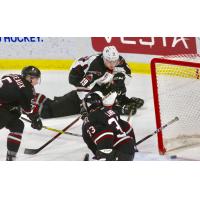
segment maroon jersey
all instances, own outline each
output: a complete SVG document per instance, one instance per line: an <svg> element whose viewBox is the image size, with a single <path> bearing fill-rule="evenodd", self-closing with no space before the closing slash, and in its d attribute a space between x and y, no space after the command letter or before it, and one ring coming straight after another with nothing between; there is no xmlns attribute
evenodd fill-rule
<svg viewBox="0 0 200 200"><path fill-rule="evenodd" d="M0 102L1 106L20 106L23 110L25 112L28 114L32 111L35 93L34 87L31 84L31 83L26 80L20 75L14 74L9 74L11 75L6 75L1 78L0 83Z"/></svg>
<svg viewBox="0 0 200 200"><path fill-rule="evenodd" d="M114 148L133 139L132 135L134 135L132 127L130 127L129 123L124 121L120 119L114 111L104 107L104 108L98 110L93 112L89 113L88 118L85 119L83 124L82 127L83 139L94 154L98 148L98 145L104 140L109 139L113 140L110 148Z"/></svg>

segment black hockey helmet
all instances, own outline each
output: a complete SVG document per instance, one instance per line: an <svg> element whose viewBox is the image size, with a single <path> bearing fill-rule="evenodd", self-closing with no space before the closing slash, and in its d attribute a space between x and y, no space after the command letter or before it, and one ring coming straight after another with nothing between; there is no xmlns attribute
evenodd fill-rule
<svg viewBox="0 0 200 200"><path fill-rule="evenodd" d="M83 100L83 105L87 112L90 112L91 110L95 110L103 107L103 102L102 97L96 92L92 92L94 93L88 93Z"/></svg>
<svg viewBox="0 0 200 200"><path fill-rule="evenodd" d="M32 76L30 77L39 78L41 77L41 73L39 69L37 67L33 66L27 66L23 68L21 74L23 77Z"/></svg>

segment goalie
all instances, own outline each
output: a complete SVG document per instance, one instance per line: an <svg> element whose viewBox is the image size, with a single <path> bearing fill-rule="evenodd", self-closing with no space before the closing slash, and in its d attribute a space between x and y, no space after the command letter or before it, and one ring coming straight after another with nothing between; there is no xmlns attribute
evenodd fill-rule
<svg viewBox="0 0 200 200"><path fill-rule="evenodd" d="M136 114L136 109L141 107L145 103L142 99L134 97L130 98L126 97L126 87L131 77L131 71L128 66L123 57L119 55L117 49L113 46L109 46L104 48L103 53L96 55L89 56L81 58L74 63L71 68L69 75L69 83L74 86L74 90L60 97L55 97L54 100L49 100L45 103L43 108L41 112L41 117L45 118L49 118L65 116L76 114L80 113L81 105L81 101L85 96L89 92L97 91L101 91L106 97L103 102L105 106L112 106L112 109L118 112L118 113L128 115L132 109L132 114Z"/></svg>

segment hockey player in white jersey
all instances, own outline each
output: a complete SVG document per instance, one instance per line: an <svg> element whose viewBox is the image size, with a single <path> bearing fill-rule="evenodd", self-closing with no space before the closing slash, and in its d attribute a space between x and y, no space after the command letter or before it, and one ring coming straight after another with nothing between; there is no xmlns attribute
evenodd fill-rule
<svg viewBox="0 0 200 200"><path fill-rule="evenodd" d="M74 86L74 90L67 94L61 97L55 97L53 101L46 101L42 110L41 115L44 118L48 118L66 116L80 113L81 107L81 101L85 96L88 92L99 91L106 97L103 102L105 106L111 107L112 106L114 110L122 114L129 114L132 109L134 115L136 113L136 109L141 107L145 103L142 99L133 97L129 99L126 95L126 87L128 83L131 78L131 71L123 57L117 51L116 47L112 46L106 46L101 54L94 55L83 57L75 61L72 66L69 75L69 83Z"/></svg>

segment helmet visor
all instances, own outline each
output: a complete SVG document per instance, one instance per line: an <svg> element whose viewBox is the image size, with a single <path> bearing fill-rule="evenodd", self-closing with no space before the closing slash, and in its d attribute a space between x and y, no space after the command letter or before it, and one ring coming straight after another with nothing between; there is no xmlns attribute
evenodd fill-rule
<svg viewBox="0 0 200 200"><path fill-rule="evenodd" d="M107 67L110 69L112 69L116 66L118 65L119 61L120 60L111 61L107 59L104 58L104 63L106 66Z"/></svg>

